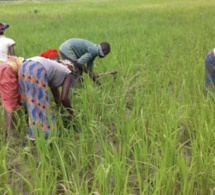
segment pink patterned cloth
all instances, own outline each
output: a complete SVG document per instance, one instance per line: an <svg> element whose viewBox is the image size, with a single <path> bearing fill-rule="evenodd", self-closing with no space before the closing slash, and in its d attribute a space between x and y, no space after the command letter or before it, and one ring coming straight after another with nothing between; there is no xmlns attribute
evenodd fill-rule
<svg viewBox="0 0 215 195"><path fill-rule="evenodd" d="M22 107L20 103L20 93L18 83L18 77L17 73L14 72L11 66L10 66L6 63L4 63L0 65L0 88L1 98L3 106L7 112L12 112Z"/></svg>

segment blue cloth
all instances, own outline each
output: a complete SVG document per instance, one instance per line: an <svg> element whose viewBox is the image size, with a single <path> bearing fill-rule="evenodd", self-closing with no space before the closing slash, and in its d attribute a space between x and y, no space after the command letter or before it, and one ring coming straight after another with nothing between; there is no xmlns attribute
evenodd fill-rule
<svg viewBox="0 0 215 195"><path fill-rule="evenodd" d="M211 87L213 87L214 89L215 85L215 63L214 50L211 50L207 55L205 61L205 75L206 73L205 77L206 75L205 80L205 84L206 88Z"/></svg>

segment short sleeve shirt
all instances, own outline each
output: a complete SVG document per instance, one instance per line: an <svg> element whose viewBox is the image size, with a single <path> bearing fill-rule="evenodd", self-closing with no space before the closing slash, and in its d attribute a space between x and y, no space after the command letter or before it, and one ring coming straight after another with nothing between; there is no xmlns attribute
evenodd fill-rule
<svg viewBox="0 0 215 195"><path fill-rule="evenodd" d="M62 86L64 81L66 78L68 74L72 73L67 67L63 65L52 60L41 57L37 56L39 57L34 57L27 59L26 60L26 61L30 60L33 61L38 62L44 67L47 72L47 77L48 83L50 88L54 88Z"/></svg>
<svg viewBox="0 0 215 195"><path fill-rule="evenodd" d="M0 36L0 61L6 62L8 58L8 53L9 47L16 44L14 40L11 39L4 36Z"/></svg>

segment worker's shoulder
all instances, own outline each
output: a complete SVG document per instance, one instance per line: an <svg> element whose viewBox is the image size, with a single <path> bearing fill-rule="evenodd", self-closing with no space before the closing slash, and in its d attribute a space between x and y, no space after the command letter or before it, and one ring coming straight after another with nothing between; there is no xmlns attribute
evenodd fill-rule
<svg viewBox="0 0 215 195"><path fill-rule="evenodd" d="M15 42L13 39L5 36L1 36L3 37L0 37L0 40L6 42Z"/></svg>

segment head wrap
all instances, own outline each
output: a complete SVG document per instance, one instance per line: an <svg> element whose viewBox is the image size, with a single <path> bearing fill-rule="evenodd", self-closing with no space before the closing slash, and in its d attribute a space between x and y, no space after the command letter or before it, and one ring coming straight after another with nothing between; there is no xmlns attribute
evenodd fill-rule
<svg viewBox="0 0 215 195"><path fill-rule="evenodd" d="M8 24L0 23L0 32L2 32L7 28L10 26Z"/></svg>
<svg viewBox="0 0 215 195"><path fill-rule="evenodd" d="M46 58L59 57L58 51L55 49L49 49L46 51L41 53L40 56Z"/></svg>

